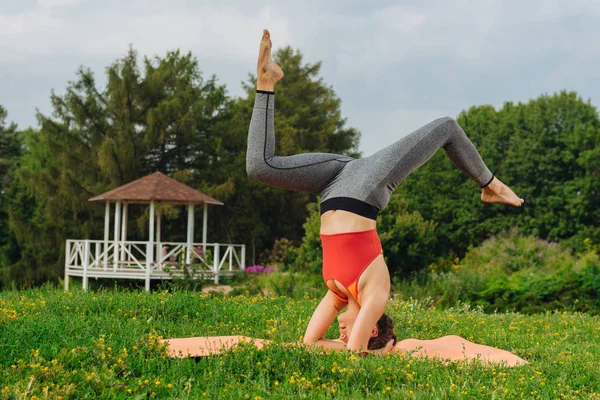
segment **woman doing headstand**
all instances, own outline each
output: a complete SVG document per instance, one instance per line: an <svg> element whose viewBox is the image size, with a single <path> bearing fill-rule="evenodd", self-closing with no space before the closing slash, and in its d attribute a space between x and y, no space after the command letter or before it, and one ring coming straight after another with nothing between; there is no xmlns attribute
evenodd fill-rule
<svg viewBox="0 0 600 400"><path fill-rule="evenodd" d="M283 77L283 70L271 59L271 43L269 31L264 30L260 46L257 70L257 93L248 135L247 170L249 176L262 182L280 188L310 192L320 195L321 230L323 253L323 278L329 290L314 312L304 336L304 343L333 348L340 347L340 342L324 340L323 336L339 312L348 306L348 312L339 316L341 339L351 351L367 350L370 337L377 336L376 324L387 306L390 289L390 278L376 230L377 213L386 206L394 189L413 171L432 157L442 147L452 162L483 189L481 197L484 202L499 202L519 206L524 202L488 170L477 150L454 119L447 117L436 119L369 157L357 159L342 155L322 153L311 153L282 157L275 156L274 111L275 96L274 91L275 83Z"/></svg>

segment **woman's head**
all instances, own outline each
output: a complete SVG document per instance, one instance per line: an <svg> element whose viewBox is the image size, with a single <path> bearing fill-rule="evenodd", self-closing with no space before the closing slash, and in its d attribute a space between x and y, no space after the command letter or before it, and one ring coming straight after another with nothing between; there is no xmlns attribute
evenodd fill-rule
<svg viewBox="0 0 600 400"><path fill-rule="evenodd" d="M368 343L368 350L374 350L384 348L389 341L393 339L394 346L396 344L397 338L393 330L393 323L390 317L384 313L373 328L371 336ZM339 315L338 320L340 334L340 338L342 341L347 343L353 328L358 313L349 310Z"/></svg>
<svg viewBox="0 0 600 400"><path fill-rule="evenodd" d="M384 313L378 321L376 325L377 331L377 335L370 338L368 344L368 350L375 350L379 349L384 348L389 341L393 339L393 344L395 345L397 341L397 337L394 331L394 327L393 322L389 316Z"/></svg>

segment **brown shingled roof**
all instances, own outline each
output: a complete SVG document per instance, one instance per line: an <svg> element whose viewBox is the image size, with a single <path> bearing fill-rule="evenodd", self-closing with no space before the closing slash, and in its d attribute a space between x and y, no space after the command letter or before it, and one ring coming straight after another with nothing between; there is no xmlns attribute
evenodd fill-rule
<svg viewBox="0 0 600 400"><path fill-rule="evenodd" d="M103 201L107 202L116 201L125 201L137 203L148 203L153 200L166 204L202 204L223 205L223 203L188 186L159 172L157 172L119 187L89 199L89 201Z"/></svg>

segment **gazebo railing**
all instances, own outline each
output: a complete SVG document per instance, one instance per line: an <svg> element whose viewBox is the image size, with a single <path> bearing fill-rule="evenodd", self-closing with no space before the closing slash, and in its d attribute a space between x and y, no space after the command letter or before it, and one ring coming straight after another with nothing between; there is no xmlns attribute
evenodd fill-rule
<svg viewBox="0 0 600 400"><path fill-rule="evenodd" d="M219 275L233 274L237 271L243 271L245 267L245 245L210 243L193 243L169 242L153 243L152 255L149 260L150 242L135 241L67 240L65 252L65 289L68 290L68 276L82 276L84 289L87 290L87 278L92 277L135 279L146 279L146 289L149 290L151 279L171 279L172 275L181 275L181 268L193 266L198 268L202 273L202 277L211 278L218 284Z"/></svg>

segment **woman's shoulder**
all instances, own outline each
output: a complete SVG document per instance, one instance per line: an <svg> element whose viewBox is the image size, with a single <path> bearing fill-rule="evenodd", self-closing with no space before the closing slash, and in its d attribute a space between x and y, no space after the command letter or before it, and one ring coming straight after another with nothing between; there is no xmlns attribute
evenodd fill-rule
<svg viewBox="0 0 600 400"><path fill-rule="evenodd" d="M414 350L427 345L443 345L441 344L457 345L461 343L473 343L468 340L460 336L456 335L446 335L441 337L433 339L424 340L412 338L409 338L398 341L394 347L394 351L400 351L404 352Z"/></svg>
<svg viewBox="0 0 600 400"><path fill-rule="evenodd" d="M411 338L407 338L397 342L394 347L392 351L395 352L401 353L405 353L409 351L417 349L421 344L422 346L422 341L418 339Z"/></svg>

